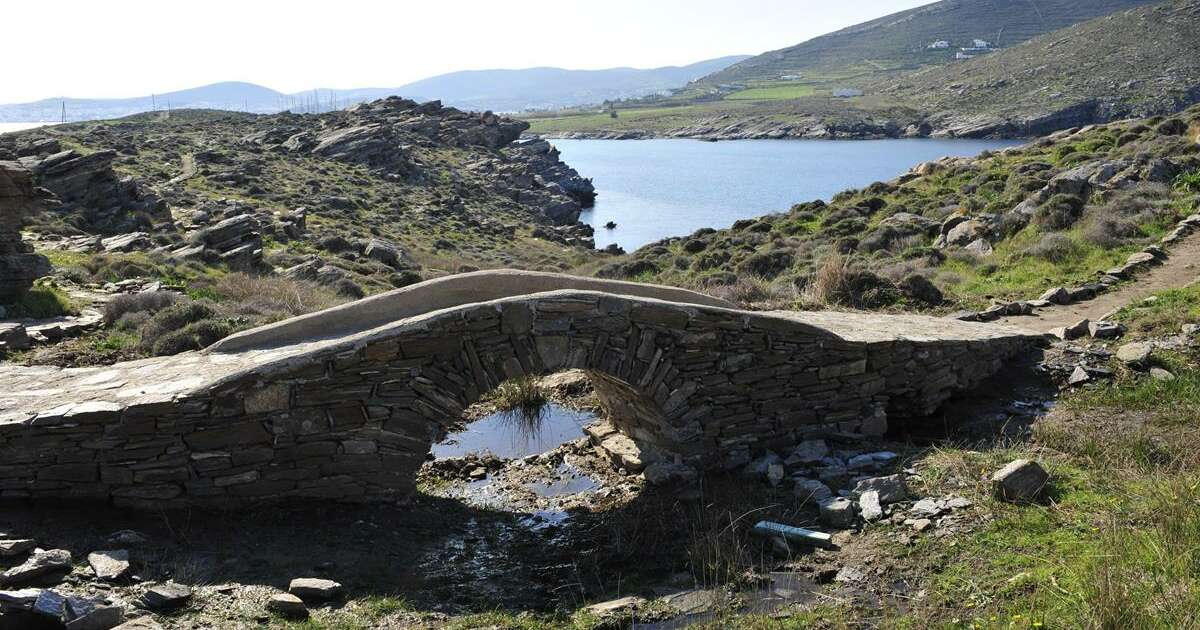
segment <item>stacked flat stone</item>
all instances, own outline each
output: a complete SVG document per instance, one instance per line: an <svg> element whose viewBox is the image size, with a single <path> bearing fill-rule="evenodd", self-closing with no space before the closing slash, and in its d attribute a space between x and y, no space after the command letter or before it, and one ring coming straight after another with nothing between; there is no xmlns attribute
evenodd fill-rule
<svg viewBox="0 0 1200 630"><path fill-rule="evenodd" d="M1005 359L1041 339L1014 329L920 317L825 313L758 313L584 290L560 290L458 305L376 326L367 311L381 304L367 301L337 311L339 321L358 313L367 324L363 330L326 339L273 338L233 353L209 352L88 369L0 367L7 392L0 394L0 498L90 498L137 506L238 503L296 498L348 501L392 500L410 494L429 449L479 397L508 379L578 368L590 373L598 396L622 432L641 445L698 467L730 466L766 449L780 450L815 437L881 434L888 414L928 414L955 391L972 386L996 371ZM481 282L498 282L484 273Z"/></svg>
<svg viewBox="0 0 1200 630"><path fill-rule="evenodd" d="M22 241L20 231L27 213L37 208L40 202L33 185L31 173L17 162L0 162L0 305L11 302L31 286L34 280L50 272L48 259L33 253L33 248Z"/></svg>

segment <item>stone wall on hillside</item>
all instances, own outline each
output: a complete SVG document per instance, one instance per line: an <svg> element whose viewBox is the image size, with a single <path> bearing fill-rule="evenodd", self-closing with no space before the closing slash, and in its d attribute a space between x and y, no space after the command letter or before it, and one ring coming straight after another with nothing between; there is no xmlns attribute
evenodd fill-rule
<svg viewBox="0 0 1200 630"><path fill-rule="evenodd" d="M434 442L482 395L509 378L580 368L595 374L601 401L615 412L617 426L642 446L702 467L734 465L767 448L779 449L816 436L882 434L888 413L928 413L952 394L994 373L1006 358L1035 342L1038 337L999 327L920 318L830 314L816 320L867 333L842 336L791 313L757 313L588 291L555 291L448 308L337 339L294 343L233 353L196 353L94 369L0 368L0 377L11 389L0 396L0 498L85 498L141 506L236 503L293 498L362 501L398 499L414 491L414 477ZM906 322L923 328L899 334Z"/></svg>
<svg viewBox="0 0 1200 630"><path fill-rule="evenodd" d="M22 241L20 231L27 213L36 210L42 202L41 196L33 185L32 174L18 163L0 161L0 305L11 302L31 286L34 280L50 272L50 265L46 258L33 253L33 248Z"/></svg>

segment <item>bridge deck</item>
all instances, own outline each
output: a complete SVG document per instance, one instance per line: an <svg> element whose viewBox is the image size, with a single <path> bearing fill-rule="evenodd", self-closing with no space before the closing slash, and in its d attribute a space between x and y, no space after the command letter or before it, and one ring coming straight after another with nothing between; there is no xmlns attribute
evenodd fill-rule
<svg viewBox="0 0 1200 630"><path fill-rule="evenodd" d="M134 405L166 403L189 394L203 392L231 380L254 374L265 378L309 362L316 353L347 351L374 338L394 334L406 327L420 326L422 320L454 308L407 317L380 326L341 336L299 342L276 347L252 348L229 352L214 351L190 352L170 357L152 358L100 367L75 368L0 366L0 382L5 383L0 395L0 424L27 421L38 415L72 416L71 407L81 414L97 408L118 409ZM753 312L709 306L694 305L695 310L724 313L730 318L749 317L810 326L850 343L887 344L901 341L923 343L985 341L1040 336L1034 333L1001 326L914 315L889 315L827 311L796 312L792 311ZM525 296L521 299L594 292L556 291ZM647 302L662 302L651 298L640 298Z"/></svg>

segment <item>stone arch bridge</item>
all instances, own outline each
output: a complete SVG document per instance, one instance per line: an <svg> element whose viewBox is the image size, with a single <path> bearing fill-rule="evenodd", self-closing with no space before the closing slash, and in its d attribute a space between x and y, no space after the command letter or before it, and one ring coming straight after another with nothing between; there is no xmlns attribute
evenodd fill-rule
<svg viewBox="0 0 1200 630"><path fill-rule="evenodd" d="M578 368L588 371L619 429L639 443L703 468L820 435L881 435L888 414L927 414L957 390L972 387L1040 337L1009 328L925 317L835 313L747 312L710 297L680 289L540 273L499 271L443 278L233 336L204 351L95 368L0 367L0 498L96 499L137 506L234 503L295 497L343 500L383 500L408 495L431 445L478 397L508 378Z"/></svg>

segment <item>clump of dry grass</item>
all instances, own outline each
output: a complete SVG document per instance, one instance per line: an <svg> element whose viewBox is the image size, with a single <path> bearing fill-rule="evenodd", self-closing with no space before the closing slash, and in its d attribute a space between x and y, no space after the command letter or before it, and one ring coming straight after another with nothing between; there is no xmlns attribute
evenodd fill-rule
<svg viewBox="0 0 1200 630"><path fill-rule="evenodd" d="M346 302L345 298L322 286L309 282L274 276L265 276L242 273L234 273L223 276L212 289L223 298L222 303L234 314L253 318L260 323L267 323L325 309Z"/></svg>

